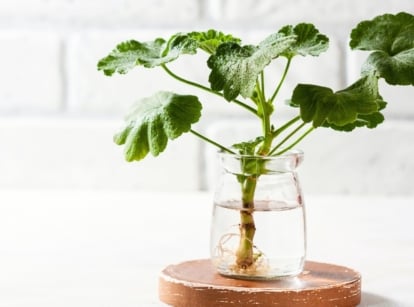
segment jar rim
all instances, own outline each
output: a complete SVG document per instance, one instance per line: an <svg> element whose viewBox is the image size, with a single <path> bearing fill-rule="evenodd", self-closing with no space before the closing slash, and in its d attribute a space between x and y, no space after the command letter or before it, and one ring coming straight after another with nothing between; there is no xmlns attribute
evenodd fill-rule
<svg viewBox="0 0 414 307"><path fill-rule="evenodd" d="M232 157L236 158L253 159L267 159L271 160L278 159L285 159L289 157L296 156L300 156L301 158L304 154L303 150L299 149L293 149L288 151L287 151L280 155L271 155L267 156L257 155L252 155L242 154L232 153L221 151L217 152L218 156L223 157Z"/></svg>
<svg viewBox="0 0 414 307"><path fill-rule="evenodd" d="M304 158L303 151L295 149L296 150L291 150L281 155L275 156L243 155L235 154L224 152L219 152L217 156L224 170L230 173L237 174L251 175L292 172L300 165Z"/></svg>

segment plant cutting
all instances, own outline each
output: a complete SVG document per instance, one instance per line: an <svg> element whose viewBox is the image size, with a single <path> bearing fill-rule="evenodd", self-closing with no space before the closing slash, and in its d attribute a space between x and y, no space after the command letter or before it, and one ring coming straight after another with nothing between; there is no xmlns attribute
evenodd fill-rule
<svg viewBox="0 0 414 307"><path fill-rule="evenodd" d="M254 218L262 212L275 210L281 212L302 206L302 196L298 188L294 169L303 156L295 149L299 142L316 130L326 128L338 131L350 132L357 128L375 128L384 121L383 111L387 104L379 93L378 80L383 79L390 85L414 85L414 15L402 12L394 15L387 14L359 23L351 32L349 45L351 49L370 52L362 67L360 77L344 89L336 90L320 85L298 83L286 103L298 113L286 122L278 123L278 103L287 99L280 99L279 94L295 58L302 56L318 56L328 49L329 39L312 24L306 23L285 26L271 34L255 45L245 45L240 38L214 30L199 32L177 33L167 39L161 38L144 42L133 40L122 42L108 55L98 62L98 69L110 77L113 73L125 74L135 67L158 68L178 82L219 97L250 114L261 127L262 134L253 139L235 140L233 144L222 144L195 130L193 126L201 120L202 105L209 101L201 101L194 95L160 91L135 103L126 118L124 127L114 136L115 143L124 146L125 160L130 161L140 161L150 153L156 157L165 150L169 142L186 133L191 133L198 138L218 148L222 160L233 159L228 175L240 194L218 207L237 213L237 230L224 231L216 237L213 254L220 273L241 278L263 279L299 274L303 266L304 252L293 268L288 267L276 271L270 268L272 257L256 242L261 228ZM169 64L174 61L185 61L189 55L199 55L199 51L207 55L199 58L209 67L208 84L200 84L172 70ZM293 174L289 179L275 180L283 185L287 180L294 185L293 206L285 199L258 198L262 185L269 185L269 176L283 173ZM277 61L284 63L284 69L277 80L268 80L266 72L275 68L270 64Z"/></svg>

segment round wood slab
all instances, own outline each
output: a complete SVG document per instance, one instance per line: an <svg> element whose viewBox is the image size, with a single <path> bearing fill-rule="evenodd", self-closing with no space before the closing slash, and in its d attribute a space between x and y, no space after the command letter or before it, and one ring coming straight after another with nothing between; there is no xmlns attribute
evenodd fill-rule
<svg viewBox="0 0 414 307"><path fill-rule="evenodd" d="M199 307L230 306L234 307L247 306L267 306L294 307L299 306L314 307L353 307L359 305L361 298L361 278L358 272L345 267L329 264L307 261L303 273L296 277L285 278L268 281L253 281L228 278L217 274L209 259L203 259L184 262L176 265L170 265L161 272L159 283L159 296L161 301L169 305L177 307Z"/></svg>

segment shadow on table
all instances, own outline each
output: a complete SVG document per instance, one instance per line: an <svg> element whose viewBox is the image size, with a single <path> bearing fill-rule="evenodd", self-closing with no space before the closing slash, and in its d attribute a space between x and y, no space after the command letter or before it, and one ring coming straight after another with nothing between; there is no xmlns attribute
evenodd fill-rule
<svg viewBox="0 0 414 307"><path fill-rule="evenodd" d="M407 307L395 301L379 295L371 293L366 292L362 292L362 296L361 303L357 306L360 307Z"/></svg>

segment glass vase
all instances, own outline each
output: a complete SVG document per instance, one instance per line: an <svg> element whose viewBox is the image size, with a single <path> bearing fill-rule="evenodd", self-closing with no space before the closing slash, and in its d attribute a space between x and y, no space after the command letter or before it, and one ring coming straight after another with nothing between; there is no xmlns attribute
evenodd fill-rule
<svg viewBox="0 0 414 307"><path fill-rule="evenodd" d="M303 270L306 250L306 230L304 202L297 174L296 169L303 159L303 153L299 151L292 151L280 156L271 157L255 156L243 156L224 153L218 153L221 171L215 191L211 229L210 248L212 262L220 274L230 277L244 279L264 280L297 275Z"/></svg>

